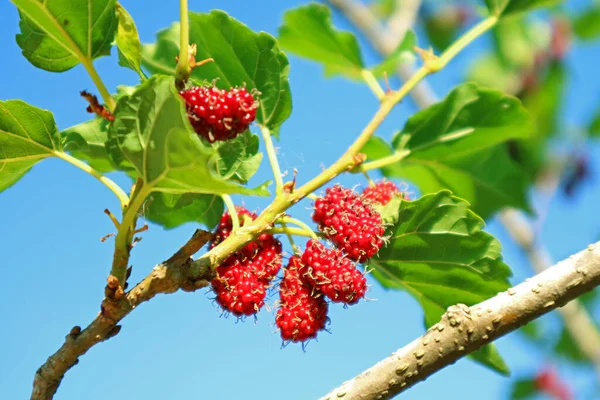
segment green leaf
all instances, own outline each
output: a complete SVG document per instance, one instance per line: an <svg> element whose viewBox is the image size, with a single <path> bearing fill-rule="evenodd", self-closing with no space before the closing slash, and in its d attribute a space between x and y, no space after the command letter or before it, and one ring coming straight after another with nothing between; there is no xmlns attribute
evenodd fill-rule
<svg viewBox="0 0 600 400"><path fill-rule="evenodd" d="M436 50L443 51L455 41L462 24L456 8L441 8L441 10L431 15L428 15L424 20L424 25L425 31L430 42Z"/></svg>
<svg viewBox="0 0 600 400"><path fill-rule="evenodd" d="M116 42L118 48L119 64L120 65L131 69L138 73L142 79L147 79L141 68L141 44L136 26L131 16L123 6L117 2L116 7L118 22Z"/></svg>
<svg viewBox="0 0 600 400"><path fill-rule="evenodd" d="M467 75L467 80L476 82L485 87L496 89L509 94L516 94L522 87L522 82L521 75L517 69L513 68L508 68L496 52L484 55L475 61L469 68Z"/></svg>
<svg viewBox="0 0 600 400"><path fill-rule="evenodd" d="M575 342L571 334L567 329L563 328L560 336L554 348L557 354L558 354L573 362L580 363L589 363L590 359L582 352L580 348Z"/></svg>
<svg viewBox="0 0 600 400"><path fill-rule="evenodd" d="M593 40L600 36L600 5L596 4L573 18L573 31L578 38L582 40Z"/></svg>
<svg viewBox="0 0 600 400"><path fill-rule="evenodd" d="M511 399L515 400L520 399L526 399L531 398L537 394L538 390L534 380L532 379L522 379L514 382L512 386L511 395Z"/></svg>
<svg viewBox="0 0 600 400"><path fill-rule="evenodd" d="M387 74L389 76L393 75L398 65L402 63L414 60L414 48L417 44L417 39L415 33L412 31L407 31L403 39L394 51L386 59L376 66L368 68L375 77L383 77Z"/></svg>
<svg viewBox="0 0 600 400"><path fill-rule="evenodd" d="M541 7L548 7L556 5L562 2L562 0L485 0L488 9L492 15L503 16L519 13Z"/></svg>
<svg viewBox="0 0 600 400"><path fill-rule="evenodd" d="M215 169L220 178L226 180L232 180L244 184L255 174L259 167L262 160L263 154L259 152L259 138L248 131L232 140L212 145L218 150L211 160L211 164L215 164Z"/></svg>
<svg viewBox="0 0 600 400"><path fill-rule="evenodd" d="M596 111L590 123L588 128L589 134L592 137L596 138L600 137L600 106Z"/></svg>
<svg viewBox="0 0 600 400"><path fill-rule="evenodd" d="M321 63L325 68L325 75L330 76L338 74L354 77L359 75L364 66L357 39L353 33L336 30L331 21L331 11L327 6L314 3L287 11L284 15L284 22L279 31L279 39L283 48L296 55Z"/></svg>
<svg viewBox="0 0 600 400"><path fill-rule="evenodd" d="M17 43L21 47L23 55L35 66L48 71L59 72L68 70L81 62L90 64L93 59L109 54L117 25L117 19L115 11L116 0L48 0L44 1L34 0L12 0L19 10L21 18L20 25L21 32L17 37Z"/></svg>
<svg viewBox="0 0 600 400"><path fill-rule="evenodd" d="M538 28L540 26L530 23L524 15L500 20L493 31L494 46L498 55L504 66L518 69L520 73L522 69L533 68L535 55L549 46L548 31Z"/></svg>
<svg viewBox="0 0 600 400"><path fill-rule="evenodd" d="M7 101L0 101L0 192L11 186L27 173L36 163L48 157L55 156L61 153L62 147L60 136L51 112L34 107L20 100L11 100Z"/></svg>
<svg viewBox="0 0 600 400"><path fill-rule="evenodd" d="M378 204L376 203L371 206L377 211L378 211L382 218L383 222L387 225L391 225L395 224L398 220L400 207L401 202L404 201L403 196L398 194L394 194L391 200L385 205Z"/></svg>
<svg viewBox="0 0 600 400"><path fill-rule="evenodd" d="M158 192L151 195L146 209L144 215L149 220L162 226L167 229L171 229L190 222L194 222L204 225L207 229L211 229L219 222L224 210L223 202L220 196L205 194L186 194L182 195Z"/></svg>
<svg viewBox="0 0 600 400"><path fill-rule="evenodd" d="M534 118L537 128L535 137L540 138L547 138L557 133L557 130L560 113L559 112L565 92L567 80L566 71L561 62L554 62L550 64L547 74L537 88L525 93L522 97L523 104Z"/></svg>
<svg viewBox="0 0 600 400"><path fill-rule="evenodd" d="M132 165L138 176L144 180L146 187L152 187L153 190L175 194L198 193L212 194L237 193L256 195L269 195L265 188L249 189L221 179L210 166L215 152L214 148L200 140L191 128L182 98L176 90L173 77L153 76L137 88L131 96L125 95L119 99L115 112L115 120L109 127L107 147L110 156L118 167L129 169Z"/></svg>
<svg viewBox="0 0 600 400"><path fill-rule="evenodd" d="M250 28L221 11L216 10L209 13L190 13L190 42L197 45L196 57L198 61L212 57L215 61L196 68L192 72L192 79L212 81L218 78L216 85L222 88L245 85L250 90L255 88L261 93L259 97L260 107L257 112L257 121L276 133L278 127L291 115L292 103L288 77L289 69L289 62L286 55L281 51L275 38L264 32L255 33ZM179 24L173 24L169 29L159 32L156 43L142 46L142 63L150 72L174 75L175 69L175 58L179 52Z"/></svg>
<svg viewBox="0 0 600 400"><path fill-rule="evenodd" d="M491 147L512 138L528 138L534 130L532 120L518 99L496 90L488 89L472 83L466 83L455 88L444 100L413 115L406 123L402 131L395 135L392 146L397 150L409 150L413 154L418 154L420 158L435 160L450 159Z"/></svg>
<svg viewBox="0 0 600 400"><path fill-rule="evenodd" d="M504 207L516 207L529 211L526 193L528 182L514 161L510 159L504 147L498 145L510 139L530 137L534 128L530 117L517 99L495 90L486 89L474 84L463 84L451 92L443 101L417 113L408 120L403 130L394 136L392 150L382 139L374 138L361 150L371 161L398 152L410 152L400 161L382 168L383 174L389 177L398 177L410 180L425 193L437 192L442 189L449 189L472 204L475 212L485 218Z"/></svg>
<svg viewBox="0 0 600 400"><path fill-rule="evenodd" d="M447 190L434 194L426 195L415 201L403 201L400 205L398 221L391 229L391 237L388 245L381 249L378 254L368 262L373 269L373 275L385 288L405 290L417 299L423 308L425 315L425 324L430 326L437 322L448 307L459 303L473 305L493 296L509 287L508 279L511 274L509 267L502 261L501 246L497 239L482 230L484 224L483 220L471 211L467 202L454 196ZM479 349L475 359L503 373L507 373L508 369L496 351L488 349Z"/></svg>
<svg viewBox="0 0 600 400"><path fill-rule="evenodd" d="M109 122L100 118L95 119L82 123L64 130L61 135L64 139L64 149L74 157L85 161L92 167L100 172L104 173L113 171L117 169L110 159L107 153L105 144L108 138L108 128Z"/></svg>

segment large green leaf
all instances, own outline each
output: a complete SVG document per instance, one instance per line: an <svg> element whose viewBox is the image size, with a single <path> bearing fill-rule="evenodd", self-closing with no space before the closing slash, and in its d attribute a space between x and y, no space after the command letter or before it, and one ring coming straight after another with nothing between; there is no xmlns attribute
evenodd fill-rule
<svg viewBox="0 0 600 400"><path fill-rule="evenodd" d="M534 129L531 119L517 99L495 90L486 89L473 84L463 84L450 93L445 100L417 113L408 120L403 130L394 136L392 149L380 138L372 138L362 151L367 154L369 160L375 160L399 152L409 152L402 160L381 169L385 176L409 179L424 193L436 192L442 189L450 189L457 195L469 201L477 213L485 218L504 207L514 207L529 210L526 194L528 182L522 172L500 144L510 139L530 137Z"/></svg>
<svg viewBox="0 0 600 400"><path fill-rule="evenodd" d="M405 290L416 298L423 307L426 325L430 326L437 322L448 307L459 303L473 305L493 296L509 287L508 278L512 275L509 267L502 261L501 246L497 239L482 230L484 224L483 220L471 211L467 202L454 196L447 190L434 194L426 195L415 201L401 201L399 210L398 221L388 230L391 236L388 244L368 263L373 269L373 275L385 288ZM474 359L503 373L507 373L508 369L497 352L489 347L479 350Z"/></svg>
<svg viewBox="0 0 600 400"><path fill-rule="evenodd" d="M64 139L64 143L65 151L67 151L73 156L79 159L84 160L95 169L103 173L116 170L117 168L111 161L107 153L105 144L108 138L108 121L101 118L95 118L95 119L82 123L64 130L61 134Z"/></svg>
<svg viewBox="0 0 600 400"><path fill-rule="evenodd" d="M600 37L600 4L596 3L589 8L573 18L573 31L578 38L582 40L592 40Z"/></svg>
<svg viewBox="0 0 600 400"><path fill-rule="evenodd" d="M198 193L212 194L237 193L260 195L268 195L266 188L249 189L220 178L211 166L211 160L215 153L215 149L201 141L191 128L183 102L175 87L174 77L154 76L138 87L133 94L123 96L119 99L115 112L115 120L109 128L107 147L110 156L118 167L128 169L132 166L145 183L154 190L175 194Z"/></svg>
<svg viewBox="0 0 600 400"><path fill-rule="evenodd" d="M151 221L159 224L168 229L177 227L185 223L192 222L199 223L211 229L217 224L223 213L224 209L223 202L220 196L205 194L186 194L182 195L158 192L151 195L144 213L144 216Z"/></svg>
<svg viewBox="0 0 600 400"><path fill-rule="evenodd" d="M353 76L359 75L364 66L359 46L356 37L350 32L339 31L334 28L331 21L331 11L327 6L314 3L287 11L284 15L284 22L279 31L279 39L283 48L299 56L313 60L323 64L326 76L338 74Z"/></svg>
<svg viewBox="0 0 600 400"><path fill-rule="evenodd" d="M17 43L21 48L24 56L35 66L42 69L55 72L65 71L84 61L90 63L95 58L109 54L117 25L117 19L115 11L116 0L11 0L19 9L21 17L20 26L21 32L17 37Z"/></svg>
<svg viewBox="0 0 600 400"><path fill-rule="evenodd" d="M219 177L225 180L232 180L244 184L256 173L262 160L263 154L259 152L259 138L248 131L234 139L225 142L215 143L214 146L217 152L213 157L211 161Z"/></svg>
<svg viewBox="0 0 600 400"><path fill-rule="evenodd" d="M473 83L466 83L455 88L444 100L413 115L406 123L402 131L395 135L392 146L398 151L407 150L423 159L438 160L448 160L494 146L509 139L529 137L534 130L533 122L519 100L499 91L485 88Z"/></svg>
<svg viewBox="0 0 600 400"><path fill-rule="evenodd" d="M213 11L209 13L190 13L190 42L197 45L197 61L212 57L215 62L206 64L193 70L192 79L213 81L218 78L217 86L224 88L245 85L249 90L255 88L261 93L259 97L260 107L257 113L257 122L275 131L291 114L292 103L288 77L289 69L289 62L286 55L281 51L275 38L264 32L254 33L250 28L221 11ZM142 46L142 64L153 73L175 74L175 58L179 52L179 25L175 24L159 33L155 44Z"/></svg>
<svg viewBox="0 0 600 400"><path fill-rule="evenodd" d="M119 61L119 65L132 69L139 74L142 79L146 78L141 68L141 44L136 26L131 16L121 4L117 3L116 9L118 20L118 25L116 38L116 42L118 49Z"/></svg>
<svg viewBox="0 0 600 400"><path fill-rule="evenodd" d="M15 183L23 176L38 162L47 157L55 156L62 151L61 140L52 113L29 105L21 100L11 100L7 101L0 101L0 192L6 189Z"/></svg>
<svg viewBox="0 0 600 400"><path fill-rule="evenodd" d="M527 11L536 8L553 6L563 1L561 0L485 0L488 9L492 15L503 16Z"/></svg>

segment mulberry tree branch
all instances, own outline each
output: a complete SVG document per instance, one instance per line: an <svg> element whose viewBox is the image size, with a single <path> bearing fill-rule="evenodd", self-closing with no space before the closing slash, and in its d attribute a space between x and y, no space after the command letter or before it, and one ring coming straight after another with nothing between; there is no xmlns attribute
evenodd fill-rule
<svg viewBox="0 0 600 400"><path fill-rule="evenodd" d="M35 373L31 400L47 400L52 399L67 371L78 363L79 357L86 353L91 347L116 335L122 329L118 323L140 304L149 300L159 293L172 293L180 289L187 291L193 291L206 286L212 277L212 272L208 269L191 279L190 272L191 256L197 252L212 236L209 232L197 230L191 239L176 253L168 260L154 267L153 271L126 294L119 290L118 280L109 280L106 289L106 296L102 303L100 313L85 329L75 326L65 338L65 342Z"/></svg>
<svg viewBox="0 0 600 400"><path fill-rule="evenodd" d="M391 17L386 30L373 14L370 9L357 0L326 0L333 6L339 10L368 40L378 52L384 56L389 55L408 29L406 25L410 16L415 17L415 7L419 6L419 1L413 0L398 0L398 8L395 13L397 17ZM600 334L588 313L579 301L574 301L557 310L564 322L567 329L582 352L594 363L597 374L600 378ZM537 274L552 266L552 262L545 247L538 242L532 225L516 210L509 209L501 213L500 219L512 238L521 248L528 258L531 265ZM424 79L410 94L419 108L423 109L438 101L437 96ZM397 71L401 79L406 80L412 76L414 68L406 64L401 64ZM377 167L373 162L360 167L369 169ZM398 17L403 14L404 18Z"/></svg>
<svg viewBox="0 0 600 400"><path fill-rule="evenodd" d="M425 334L331 392L321 399L360 399L364 400L389 399L470 353L548 312L564 305L570 301L600 285L600 242L593 245L518 285L487 300L471 307L460 305L451 306L438 323L432 326Z"/></svg>

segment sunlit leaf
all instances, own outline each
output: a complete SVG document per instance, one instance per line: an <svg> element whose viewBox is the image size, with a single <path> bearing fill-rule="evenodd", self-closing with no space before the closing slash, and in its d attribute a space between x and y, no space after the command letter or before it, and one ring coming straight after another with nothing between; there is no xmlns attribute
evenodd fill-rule
<svg viewBox="0 0 600 400"><path fill-rule="evenodd" d="M109 128L107 146L110 156L117 166L124 168L134 167L137 175L142 178L146 186L153 190L175 194L198 193L212 194L237 193L260 195L268 195L264 187L249 189L218 177L215 170L211 168L211 160L215 153L215 149L200 139L191 128L182 99L175 87L174 77L154 76L138 87L132 95L121 97L117 104L114 121Z"/></svg>
<svg viewBox="0 0 600 400"><path fill-rule="evenodd" d="M249 91L256 88L260 93L258 97L260 104L257 114L257 122L277 133L277 128L291 115L292 103L288 77L289 63L286 55L281 51L275 38L264 32L255 33L250 28L221 11L216 10L209 13L190 13L190 42L197 45L197 61L213 57L214 61L193 69L192 78L199 81L205 80L209 82L217 79L216 86L227 89L234 86L246 86ZM142 65L153 73L175 75L175 58L179 52L179 24L174 24L169 28L158 33L156 43L142 46Z"/></svg>
<svg viewBox="0 0 600 400"><path fill-rule="evenodd" d="M263 156L259 151L259 138L248 131L234 139L224 142L215 144L216 154L212 157L211 161L218 175L225 180L232 180L244 184L255 174L259 167Z"/></svg>
<svg viewBox="0 0 600 400"><path fill-rule="evenodd" d="M450 189L457 195L469 201L477 214L485 218L504 207L514 207L529 210L526 197L527 179L514 161L510 159L506 150L501 144L509 139L530 137L534 130L531 118L517 99L495 90L486 89L473 84L463 84L450 93L445 100L415 114L407 122L403 130L394 136L391 147L380 138L372 138L362 150L371 161L396 153L408 152L401 160L380 169L386 176L408 179L425 193L437 192L442 189Z"/></svg>
<svg viewBox="0 0 600 400"><path fill-rule="evenodd" d="M331 20L331 11L327 6L315 3L311 3L288 11L284 15L284 21L279 31L279 39L283 48L296 55L321 63L325 69L325 74L329 76L339 74L351 76L359 75L364 66L359 46L356 37L351 33L335 29Z"/></svg>
<svg viewBox="0 0 600 400"><path fill-rule="evenodd" d="M64 130L61 134L64 138L65 151L69 152L72 156L85 161L95 169L101 172L109 172L117 169L108 156L105 145L108 135L108 121L96 117L95 119L82 123Z"/></svg>
<svg viewBox="0 0 600 400"><path fill-rule="evenodd" d="M511 274L510 269L502 260L500 243L492 236L482 230L484 224L483 220L471 211L467 202L454 196L448 191L426 195L415 201L401 201L398 220L389 230L390 240L368 264L374 269L373 275L385 288L405 290L416 298L423 307L426 325L430 326L437 322L448 307L459 303L473 305L493 296L509 287L508 279ZM496 351L488 349L480 349L475 359L503 373L507 373L508 369Z"/></svg>
<svg viewBox="0 0 600 400"><path fill-rule="evenodd" d="M121 4L117 3L116 8L118 19L118 25L116 38L116 42L119 53L119 65L132 69L136 72L144 79L146 78L141 68L141 44L136 26L131 16Z"/></svg>
<svg viewBox="0 0 600 400"><path fill-rule="evenodd" d="M117 19L115 9L116 0L11 0L17 7L21 16L20 26L21 32L17 37L17 43L21 48L25 57L34 65L39 68L55 72L66 71L81 62L89 62L98 57L109 54L117 26Z"/></svg>

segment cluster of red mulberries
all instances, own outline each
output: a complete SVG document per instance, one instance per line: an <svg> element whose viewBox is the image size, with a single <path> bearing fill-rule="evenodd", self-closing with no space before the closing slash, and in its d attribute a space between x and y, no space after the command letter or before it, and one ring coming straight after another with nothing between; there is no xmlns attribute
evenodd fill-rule
<svg viewBox="0 0 600 400"><path fill-rule="evenodd" d="M349 189L336 185L326 190L325 196L316 200L313 220L318 223L319 228L336 247L329 248L317 240L308 240L304 253L290 257L279 286L280 303L274 320L285 342L304 342L316 337L319 331L325 329L327 321L328 301L348 305L355 304L366 295L367 285L365 276L357 267L358 263L364 262L378 251L383 244L384 227L381 215L372 207L376 204L386 204L401 191L392 182L382 181L367 189L360 195ZM211 284L217 296L217 302L226 310L237 316L253 315L263 306L267 289L281 267L281 243L270 234L263 234L257 239L231 255L217 269L217 275ZM225 212L210 244L211 248L219 244L232 233L232 221L230 215ZM255 219L256 215L241 207L236 207L241 226Z"/></svg>
<svg viewBox="0 0 600 400"><path fill-rule="evenodd" d="M243 87L226 90L215 87L199 86L179 92L181 96L185 99L188 117L196 133L210 142L230 140L247 130L249 126L256 118L256 111L259 105L252 95Z"/></svg>
<svg viewBox="0 0 600 400"><path fill-rule="evenodd" d="M264 304L266 293L271 281L275 278L282 264L282 247L280 242L270 234L262 234L258 239L248 244L240 250L230 255L216 270L216 276L211 283L213 290L216 294L216 300L222 308L237 316L247 316L255 314ZM209 247L213 248L227 238L231 233L233 225L231 216L227 211L221 219ZM235 207L241 227L249 220L253 220L258 216L242 207Z"/></svg>
<svg viewBox="0 0 600 400"><path fill-rule="evenodd" d="M336 185L327 189L325 196L316 200L314 213L312 218L317 223L319 228L336 246L342 250L353 260L363 262L377 253L383 244L384 227L381 215L376 211L359 195L350 189Z"/></svg>

